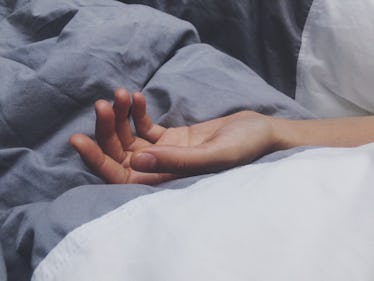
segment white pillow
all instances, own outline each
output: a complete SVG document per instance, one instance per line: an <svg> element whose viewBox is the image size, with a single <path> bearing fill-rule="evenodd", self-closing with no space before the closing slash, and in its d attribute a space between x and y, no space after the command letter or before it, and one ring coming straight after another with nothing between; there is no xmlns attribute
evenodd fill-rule
<svg viewBox="0 0 374 281"><path fill-rule="evenodd" d="M374 0L353 1L349 0L314 0L303 32L302 41L297 68L297 77L296 100L319 117L332 117L368 115L374 113L374 7Z"/></svg>

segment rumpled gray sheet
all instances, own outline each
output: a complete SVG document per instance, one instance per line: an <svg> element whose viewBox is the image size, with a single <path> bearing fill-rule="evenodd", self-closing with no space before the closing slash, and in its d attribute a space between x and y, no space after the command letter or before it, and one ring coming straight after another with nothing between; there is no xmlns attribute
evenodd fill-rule
<svg viewBox="0 0 374 281"><path fill-rule="evenodd" d="M207 43L224 52L238 59L246 64L272 86L291 97L295 98L297 64L303 31L313 0L288 0L274 1L252 0L146 0L119 0L129 4L141 4L148 5L192 23L198 31L202 42Z"/></svg>
<svg viewBox="0 0 374 281"><path fill-rule="evenodd" d="M155 122L168 126L186 125L245 109L249 109L271 115L292 118L312 118L311 114L271 87L244 64L200 42L198 34L191 24L150 8L138 5L126 5L119 2L99 0L20 0L16 1L0 1L0 223L1 253L0 262L0 280L29 280L32 271L56 244L72 229L109 211L134 198L167 188L182 188L205 176L189 178L171 182L155 187L140 185L106 185L88 170L68 144L68 137L75 132L81 132L92 136L94 132L94 118L93 103L99 98L111 100L116 87L125 87L131 91L142 90L149 104L149 113ZM286 156L294 152L294 150L270 156L263 161Z"/></svg>

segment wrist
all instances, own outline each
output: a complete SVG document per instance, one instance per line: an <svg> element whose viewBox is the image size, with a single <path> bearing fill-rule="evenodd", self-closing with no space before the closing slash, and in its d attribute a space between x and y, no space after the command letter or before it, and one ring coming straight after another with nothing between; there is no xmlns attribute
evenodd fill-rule
<svg viewBox="0 0 374 281"><path fill-rule="evenodd" d="M302 145L303 142L302 139L303 134L300 132L295 120L282 119L278 118L270 117L270 123L272 127L273 133L274 150L283 150L288 149Z"/></svg>
<svg viewBox="0 0 374 281"><path fill-rule="evenodd" d="M250 121L251 120L255 119L261 123L262 123L263 128L269 128L269 135L267 146L267 152L289 149L294 147L299 146L305 145L308 138L305 135L304 125L303 120L293 120L278 118L251 111L243 111L233 115L237 116L240 115L244 117L248 117Z"/></svg>

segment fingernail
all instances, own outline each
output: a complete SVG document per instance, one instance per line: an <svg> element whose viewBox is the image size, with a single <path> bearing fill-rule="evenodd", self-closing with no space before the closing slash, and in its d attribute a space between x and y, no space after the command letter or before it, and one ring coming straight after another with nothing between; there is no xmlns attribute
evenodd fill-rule
<svg viewBox="0 0 374 281"><path fill-rule="evenodd" d="M136 156L134 160L135 162L134 164L136 169L138 169L142 171L151 171L155 170L157 164L157 160L156 157L151 154L147 153L141 153L137 155Z"/></svg>

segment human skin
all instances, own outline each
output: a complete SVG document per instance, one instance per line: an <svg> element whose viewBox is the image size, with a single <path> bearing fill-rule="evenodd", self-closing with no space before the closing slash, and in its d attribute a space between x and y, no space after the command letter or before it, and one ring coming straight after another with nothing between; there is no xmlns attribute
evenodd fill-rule
<svg viewBox="0 0 374 281"><path fill-rule="evenodd" d="M87 136L80 134L71 135L70 142L80 155L82 159L96 174L107 182L115 184L126 183L156 184L177 178L206 173L217 172L237 166L247 164L264 155L271 152L306 145L344 147L350 147L365 144L374 141L374 117L366 117L314 120L292 120L276 118L251 111L242 111L234 114L189 126L173 128L165 128L152 122L151 118L146 114L146 102L144 96L140 93L134 93L132 101L130 96L125 89L116 89L113 106L105 100L98 100L95 105L96 117L96 128L95 135L97 143ZM137 137L132 134L129 117L130 106L133 121L137 132Z"/></svg>

